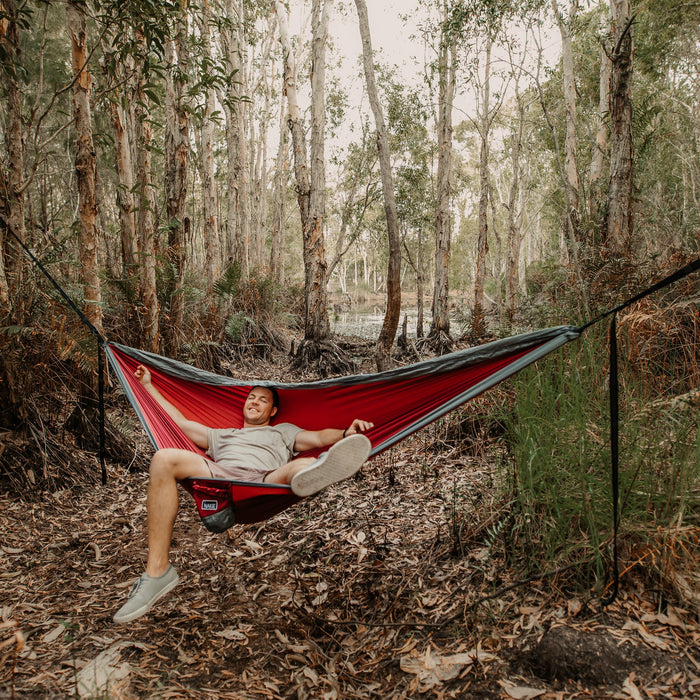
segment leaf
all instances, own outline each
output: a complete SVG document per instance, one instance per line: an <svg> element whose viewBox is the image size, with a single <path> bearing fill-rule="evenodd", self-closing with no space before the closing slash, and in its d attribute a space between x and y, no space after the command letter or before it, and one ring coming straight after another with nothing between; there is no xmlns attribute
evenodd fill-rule
<svg viewBox="0 0 700 700"><path fill-rule="evenodd" d="M430 645L423 654L419 656L411 654L400 659L400 667L402 671L416 675L423 688L429 688L455 678L460 675L465 668L471 665L476 661L482 662L496 660L496 656L478 649L473 649L469 652L443 656L433 655Z"/></svg>
<svg viewBox="0 0 700 700"><path fill-rule="evenodd" d="M215 633L213 635L232 641L244 642L247 643L248 641L247 635L239 629L231 627L220 631Z"/></svg>
<svg viewBox="0 0 700 700"><path fill-rule="evenodd" d="M545 689L541 689L524 686L510 686L504 682L500 682L507 696L516 700L530 700L533 698L539 697L547 692Z"/></svg>
<svg viewBox="0 0 700 700"><path fill-rule="evenodd" d="M121 694L115 686L120 686L122 681L130 675L131 667L128 662L119 663L120 654L123 648L133 646L145 649L145 646L135 642L121 640L113 644L84 666L78 673L76 679L76 687L81 698L88 698L108 696L120 696Z"/></svg>

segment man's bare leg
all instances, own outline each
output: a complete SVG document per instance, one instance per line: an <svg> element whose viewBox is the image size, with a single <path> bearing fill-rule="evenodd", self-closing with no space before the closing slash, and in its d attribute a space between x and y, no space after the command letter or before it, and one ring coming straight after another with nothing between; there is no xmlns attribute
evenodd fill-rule
<svg viewBox="0 0 700 700"><path fill-rule="evenodd" d="M291 461L266 475L265 482L278 484L289 485L293 476L316 461L316 458L300 458Z"/></svg>
<svg viewBox="0 0 700 700"><path fill-rule="evenodd" d="M148 533L148 545L149 551L146 572L134 583L127 601L114 615L114 621L121 624L130 622L147 613L153 605L176 586L179 580L177 573L168 561L174 523L178 508L177 482L188 477L210 477L209 469L205 461L201 456L185 450L165 449L157 452L151 462L150 475L147 499Z"/></svg>
<svg viewBox="0 0 700 700"><path fill-rule="evenodd" d="M147 500L148 555L146 572L149 576L158 577L168 569L170 547L175 519L177 514L179 501L177 487L177 482L190 477L211 477L210 471L201 455L185 450L173 449L162 449L155 453L151 461Z"/></svg>
<svg viewBox="0 0 700 700"><path fill-rule="evenodd" d="M304 497L312 495L332 484L348 478L357 472L370 454L371 444L368 438L361 434L353 434L333 444L328 450L317 458L302 458L291 461L266 476L265 481L272 483L287 484L291 486L294 493L299 496Z"/></svg>

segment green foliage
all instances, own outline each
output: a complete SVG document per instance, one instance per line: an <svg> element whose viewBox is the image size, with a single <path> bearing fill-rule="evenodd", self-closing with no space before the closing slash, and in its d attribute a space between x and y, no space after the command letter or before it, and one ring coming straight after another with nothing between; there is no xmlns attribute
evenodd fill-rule
<svg viewBox="0 0 700 700"><path fill-rule="evenodd" d="M593 565L589 572L599 581L605 577L612 526L606 326L589 328L585 336L518 375L514 381L516 399L512 414L506 412L502 418L507 428L506 443L512 458L508 473L504 475L505 498L513 502L511 542L508 551L513 563L522 564L528 573L540 570L544 560L554 567L574 561L590 561ZM657 537L658 530L700 523L700 501L696 492L700 483L700 419L697 409L698 397L695 392L675 400L651 400L648 379L634 375L632 367L621 364L620 475L621 530L646 543Z"/></svg>
<svg viewBox="0 0 700 700"><path fill-rule="evenodd" d="M217 281L215 282L213 290L216 295L222 298L235 297L238 292L239 286L241 279L241 268L239 262L235 261L227 267Z"/></svg>

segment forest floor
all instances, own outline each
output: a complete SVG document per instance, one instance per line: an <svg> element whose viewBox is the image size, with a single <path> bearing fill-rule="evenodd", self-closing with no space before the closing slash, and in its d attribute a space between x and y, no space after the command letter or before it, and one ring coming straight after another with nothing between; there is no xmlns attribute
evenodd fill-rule
<svg viewBox="0 0 700 700"><path fill-rule="evenodd" d="M570 594L550 575L522 581L488 545L489 524L499 514L492 501L496 460L447 447L436 428L429 428L368 463L359 474L261 524L234 527L222 535L210 534L200 523L191 499L183 493L173 544L173 560L182 582L147 615L123 627L111 621L145 562L146 471L111 463L108 485L93 484L20 497L6 489L0 491L0 698L517 698L675 698L700 696L700 629L697 612L659 603L658 591L649 591L633 571L625 575L617 601L603 610L596 592ZM148 448L143 438L135 439L135 465L146 465ZM257 376L284 375L282 365Z"/></svg>

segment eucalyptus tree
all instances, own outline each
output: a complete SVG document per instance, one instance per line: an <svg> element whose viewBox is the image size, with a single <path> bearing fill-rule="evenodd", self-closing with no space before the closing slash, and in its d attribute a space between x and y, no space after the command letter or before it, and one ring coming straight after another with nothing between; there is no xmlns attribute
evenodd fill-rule
<svg viewBox="0 0 700 700"><path fill-rule="evenodd" d="M96 156L93 139L91 112L91 102L93 80L88 65L87 23L83 5L72 1L66 5L68 30L71 38L71 55L73 71L73 116L75 127L75 165L79 198L78 221L81 274L85 303L84 313L86 317L98 330L102 331L102 297L98 256L98 237L96 225L97 209L96 178Z"/></svg>
<svg viewBox="0 0 700 700"><path fill-rule="evenodd" d="M166 255L169 266L167 297L169 308L169 316L164 335L169 352L177 352L181 339L184 317L184 295L183 290L187 256L186 240L189 236L190 219L185 211L189 169L190 139L190 108L186 94L188 89L190 61L189 32L189 19L186 3L182 2L173 14L171 28L164 45L165 75L165 192L168 240Z"/></svg>
<svg viewBox="0 0 700 700"><path fill-rule="evenodd" d="M401 246L387 129L377 90L374 68L374 58L366 4L364 0L355 0L363 49L363 62L367 91L376 126L376 139L382 183L382 188L389 246L389 257L387 273L387 300L385 316L375 352L375 359L378 370L382 371L391 367L391 350L399 323L401 307L401 288L400 284L401 264Z"/></svg>
<svg viewBox="0 0 700 700"><path fill-rule="evenodd" d="M226 134L228 161L226 236L226 256L239 264L244 280L249 274L249 180L246 120L247 110L246 96L248 92L247 73L247 46L245 33L246 19L246 3L242 0L226 0L224 11L225 20L221 25L221 35L222 49L226 62L228 77L226 88L220 95L226 118Z"/></svg>
<svg viewBox="0 0 700 700"><path fill-rule="evenodd" d="M613 26L612 43L609 53L612 64L610 98L610 170L607 201L607 220L605 230L605 243L608 253L616 257L628 258L632 251L633 217L633 152L632 119L633 35L634 18L631 12L630 0L610 0Z"/></svg>
<svg viewBox="0 0 700 700"><path fill-rule="evenodd" d="M452 121L457 70L457 47L458 33L448 21L450 9L446 1L441 6L441 17L437 67L439 91L438 102L437 139L438 164L437 168L435 226L435 256L434 289L430 335L433 341L441 350L450 349L452 345L450 334L449 281L448 275L452 232L452 162L453 158Z"/></svg>
<svg viewBox="0 0 700 700"><path fill-rule="evenodd" d="M21 30L26 29L32 10L27 1L2 0L2 11L0 25L0 75L5 104L5 155L0 173L0 214L3 218L3 225L0 229L0 305L9 314L13 305L17 321L21 321L21 305L17 304L22 283L23 255L14 236L21 241L25 241L25 192L27 184L25 177L25 147L24 143L21 86L23 71L20 37ZM14 235L7 235L6 228Z"/></svg>
<svg viewBox="0 0 700 700"><path fill-rule="evenodd" d="M570 249L576 257L571 261L578 265L582 241L580 234L579 191L580 185L577 158L577 101L574 58L572 44L572 28L575 22L578 10L578 0L570 0L566 19L564 16L557 0L551 0L551 7L560 33L562 49L562 61L563 91L565 107L565 126L564 159L566 207L565 222L568 237L571 242Z"/></svg>
<svg viewBox="0 0 700 700"><path fill-rule="evenodd" d="M222 81L214 56L212 37L212 26L215 26L210 0L203 0L201 14L196 18L201 40L200 64L198 78L201 85L201 101L195 110L194 115L198 128L194 129L197 144L199 171L202 184L202 202L203 242L205 261L205 277L209 297L222 270L222 259L218 220L219 197L215 174L214 149L214 127L219 122L220 114L217 109L216 96L216 86Z"/></svg>
<svg viewBox="0 0 700 700"><path fill-rule="evenodd" d="M333 4L332 0L313 0L312 4L310 149L308 154L303 120L298 100L296 63L288 30L287 12L282 1L275 2L283 56L284 84L288 107L288 127L291 135L297 200L299 206L303 244L305 313L304 338L296 353L295 362L300 365L315 363L322 373L349 370L352 364L330 340L330 323L328 311L327 269L324 234L325 218L325 162L324 158L325 128L325 68L329 18Z"/></svg>

